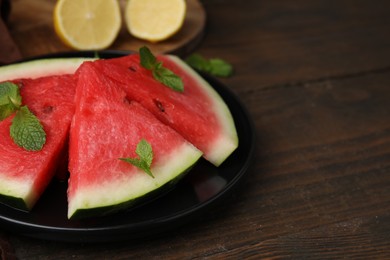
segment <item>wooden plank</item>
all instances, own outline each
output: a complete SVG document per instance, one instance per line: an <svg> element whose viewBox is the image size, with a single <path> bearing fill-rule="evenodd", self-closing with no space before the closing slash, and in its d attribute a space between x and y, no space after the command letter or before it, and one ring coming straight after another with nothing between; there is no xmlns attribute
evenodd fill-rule
<svg viewBox="0 0 390 260"><path fill-rule="evenodd" d="M208 31L213 32L206 37L202 52L209 57L221 57L235 64L236 75L229 82L239 93L248 89L262 88L281 84L302 82L319 78L326 78L354 74L385 68L390 69L390 40L388 33L390 18L388 11L390 7L390 1L379 1L373 2L361 0L329 0L309 1L305 0L291 1L267 1L249 0L244 2L211 0L204 2L205 8L210 7L208 11Z"/></svg>

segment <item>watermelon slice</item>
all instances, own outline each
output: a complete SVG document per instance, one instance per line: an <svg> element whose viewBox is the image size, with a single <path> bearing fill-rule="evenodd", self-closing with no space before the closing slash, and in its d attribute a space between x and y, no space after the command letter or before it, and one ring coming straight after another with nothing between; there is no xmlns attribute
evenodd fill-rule
<svg viewBox="0 0 390 260"><path fill-rule="evenodd" d="M74 107L73 101L75 89L75 83L73 77L69 75L45 77L33 80L31 79L17 80L16 82L21 88L21 94L24 102L29 108L40 120L46 133L46 143L41 151L28 151L16 145L11 138L9 134L12 116L0 122L0 157L0 201L5 202L10 205L24 210L30 210L36 202L52 178L55 171L57 162L61 153L65 146Z"/></svg>
<svg viewBox="0 0 390 260"><path fill-rule="evenodd" d="M55 59L34 61L0 67L0 82L12 80L20 86L23 103L40 119L46 133L46 143L41 151L31 152L17 146L10 137L9 132L12 116L0 122L0 201L11 206L24 210L30 210L34 205L54 175L57 162L62 153L66 152L66 142L74 106L73 100L75 91L75 83L73 77L69 75L55 76L33 79L45 74L53 74L55 70L57 74L74 72L85 59L75 58L77 59ZM16 79L22 77L26 79Z"/></svg>
<svg viewBox="0 0 390 260"><path fill-rule="evenodd" d="M172 129L161 122L123 91L124 86L101 74L90 61L82 65L77 72L78 82L76 93L76 108L71 127L70 136L69 165L70 176L68 184L68 218L83 217L97 214L102 215L127 207L145 195L175 181L197 162L203 154ZM151 144L154 156L151 168L154 178L132 165L118 159L128 157L136 158L135 149L142 138Z"/></svg>
<svg viewBox="0 0 390 260"><path fill-rule="evenodd" d="M186 139L204 153L205 159L218 166L238 147L238 139L235 126L230 111L219 95L209 84L184 62L176 56L168 55L159 56L158 60L162 61L164 66L173 71L182 78L184 85L184 93L176 92L156 81L153 77L151 71L140 66L140 58L138 54L134 54L119 58L107 60L100 60L93 62L94 66L103 74L120 83L128 96L130 98L138 102L152 113L161 121L174 129Z"/></svg>

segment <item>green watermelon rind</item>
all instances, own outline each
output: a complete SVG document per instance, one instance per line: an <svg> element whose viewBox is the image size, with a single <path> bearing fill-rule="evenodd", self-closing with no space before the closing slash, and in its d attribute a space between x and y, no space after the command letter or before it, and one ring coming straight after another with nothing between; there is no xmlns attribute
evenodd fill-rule
<svg viewBox="0 0 390 260"><path fill-rule="evenodd" d="M187 173L198 161L202 157L202 153L189 143L184 143L181 147L177 149L161 161L160 165L152 166L151 170L155 177L151 177L140 169L136 175L132 177L131 182L122 182L119 180L115 183L111 181L110 187L106 186L104 188L99 184L88 190L84 190L77 194L73 195L68 204L68 218L72 219L95 216L103 216L129 207L138 204L146 199L161 193L161 191L175 183ZM94 201L90 201L92 197Z"/></svg>
<svg viewBox="0 0 390 260"><path fill-rule="evenodd" d="M0 194L0 201L1 203L13 208L24 211L29 211L30 209L23 198L22 198Z"/></svg>
<svg viewBox="0 0 390 260"><path fill-rule="evenodd" d="M30 211L32 207L33 201L34 201L36 196L32 195L29 188L22 188L23 192L20 192L21 187L25 186L25 184L20 182L13 182L1 180L0 191L0 202L11 207L21 210L26 211Z"/></svg>
<svg viewBox="0 0 390 260"><path fill-rule="evenodd" d="M2 178L0 173L0 202L9 206L23 210L29 211L32 207L34 203L37 199L37 197L34 193L32 188L33 184L29 184L32 183L23 179L12 180L8 178Z"/></svg>
<svg viewBox="0 0 390 260"><path fill-rule="evenodd" d="M0 66L0 82L9 81L21 78L32 78L32 79L46 76L66 74L73 74L81 64L85 61L90 60L95 60L92 58L49 58L45 59L42 59L27 61L8 65Z"/></svg>
<svg viewBox="0 0 390 260"><path fill-rule="evenodd" d="M153 200L163 195L167 192L171 190L196 164L197 160L192 166L175 176L174 178L155 189L135 198L130 199L114 205L110 205L92 208L84 208L78 209L68 218L73 219L81 219L95 217L101 217L115 213L128 210L133 210L137 206L143 205L143 203L148 203Z"/></svg>
<svg viewBox="0 0 390 260"><path fill-rule="evenodd" d="M212 101L214 106L213 108L221 125L221 131L220 138L217 138L211 146L213 150L208 152L203 155L205 158L216 166L218 166L223 163L238 146L239 141L233 117L227 105L221 97L211 85L193 69L186 63L181 59L174 55L165 55L165 57L175 63L180 67L194 79L199 83L198 86L201 87Z"/></svg>

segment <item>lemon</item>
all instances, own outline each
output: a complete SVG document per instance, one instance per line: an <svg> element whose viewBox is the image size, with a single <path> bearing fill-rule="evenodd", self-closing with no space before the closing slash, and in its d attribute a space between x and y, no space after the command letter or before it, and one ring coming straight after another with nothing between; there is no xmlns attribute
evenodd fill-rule
<svg viewBox="0 0 390 260"><path fill-rule="evenodd" d="M125 21L129 32L135 37L152 42L156 42L164 40L175 34L182 27L186 13L186 4L185 0L128 0L124 11Z"/></svg>
<svg viewBox="0 0 390 260"><path fill-rule="evenodd" d="M118 0L58 0L55 7L53 16L54 20L54 27L57 34L62 41L67 45L75 49L82 50L94 50L105 49L113 43L119 33L121 26L121 12Z"/></svg>

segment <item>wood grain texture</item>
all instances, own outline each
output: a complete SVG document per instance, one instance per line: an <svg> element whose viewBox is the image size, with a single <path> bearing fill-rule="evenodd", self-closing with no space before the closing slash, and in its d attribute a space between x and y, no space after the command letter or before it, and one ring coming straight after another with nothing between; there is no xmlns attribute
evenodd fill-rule
<svg viewBox="0 0 390 260"><path fill-rule="evenodd" d="M278 85L293 84L310 80L325 79L331 77L340 77L378 70L389 69L389 64L386 57L390 57L388 30L390 22L390 17L388 13L388 4L384 1L376 1L369 3L363 0L351 1L326 0L312 1L303 0L291 1L286 0L270 1L259 1L251 0L244 3L238 1L203 1L209 17L208 29L213 35L207 38L204 52L210 56L225 57L235 63L237 72L233 79L233 85L238 85L240 91L251 90ZM237 82L248 82L249 84L241 84Z"/></svg>
<svg viewBox="0 0 390 260"><path fill-rule="evenodd" d="M390 1L338 0L298 1L274 0L257 1L208 0L202 2L207 13L206 35L196 51L206 56L226 59L234 65L235 73L231 78L219 79L235 92L248 109L253 119L257 136L257 151L248 176L239 188L225 201L196 222L158 237L137 241L103 244L68 244L49 242L8 234L9 240L20 259L234 259L390 259L390 45ZM62 50L54 40L40 46L38 37L31 40L37 43L27 48L27 44L20 44L23 54L32 55ZM25 16L31 21L40 15L32 12ZM33 11L36 2L24 0ZM24 40L22 34L15 39Z"/></svg>

